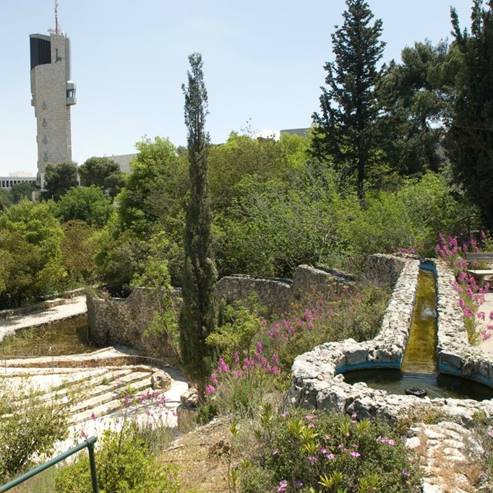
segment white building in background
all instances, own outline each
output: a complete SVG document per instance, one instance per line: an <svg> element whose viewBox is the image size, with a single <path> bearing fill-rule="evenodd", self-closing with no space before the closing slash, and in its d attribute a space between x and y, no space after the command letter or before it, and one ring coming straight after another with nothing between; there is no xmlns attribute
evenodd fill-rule
<svg viewBox="0 0 493 493"><path fill-rule="evenodd" d="M12 189L16 185L22 183L29 183L36 186L36 177L28 176L24 173L20 173L18 174L14 173L7 177L0 177L0 189L4 189L8 190Z"/></svg>
<svg viewBox="0 0 493 493"><path fill-rule="evenodd" d="M72 105L76 104L76 91L74 82L70 80L70 45L69 38L58 30L58 19L56 19L56 27L49 35L32 34L30 38L31 82L32 104L37 122L37 181L39 186L43 187L45 170L48 163L57 164L72 161L71 131L71 119L70 110Z"/></svg>

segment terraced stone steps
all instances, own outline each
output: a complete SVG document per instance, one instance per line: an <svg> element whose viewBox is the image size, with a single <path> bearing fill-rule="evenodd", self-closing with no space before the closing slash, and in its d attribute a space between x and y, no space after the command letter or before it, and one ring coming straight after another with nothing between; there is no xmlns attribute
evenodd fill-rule
<svg viewBox="0 0 493 493"><path fill-rule="evenodd" d="M140 375L130 374L120 379L116 380L116 384L99 387L95 392L91 392L91 397L81 402L71 409L71 414L81 415L88 410L98 416L97 410L107 404L114 403L120 407L124 406L122 402L124 395L127 395L131 390L134 396L138 396L140 392L151 388L150 379L150 375Z"/></svg>

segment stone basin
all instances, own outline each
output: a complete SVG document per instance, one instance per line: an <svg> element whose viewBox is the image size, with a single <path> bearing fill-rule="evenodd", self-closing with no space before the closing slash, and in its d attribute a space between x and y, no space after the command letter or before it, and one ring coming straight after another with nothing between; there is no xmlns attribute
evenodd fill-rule
<svg viewBox="0 0 493 493"><path fill-rule="evenodd" d="M370 264L378 266L377 275L384 276L386 271L398 274L390 301L383 319L380 332L374 339L359 343L351 339L323 344L296 358L292 367L293 379L289 395L291 402L305 406L321 409L330 409L355 414L360 418L378 417L393 420L414 407L432 408L461 419L466 423L471 421L475 413L481 412L489 416L493 416L493 389L493 358L469 344L457 293L451 288L455 276L443 261L435 260L436 273L437 307L436 383L448 380L448 385L456 377L461 379L450 386L454 392L429 392L427 397L421 398L399 391L395 393L372 387L351 377L350 372L366 370L394 370L393 381L400 387L400 369L409 335L415 301L420 263L418 259L384 255L370 256ZM479 388L476 394L465 391L470 388ZM482 385L468 385L471 381ZM406 387L415 386L408 381Z"/></svg>

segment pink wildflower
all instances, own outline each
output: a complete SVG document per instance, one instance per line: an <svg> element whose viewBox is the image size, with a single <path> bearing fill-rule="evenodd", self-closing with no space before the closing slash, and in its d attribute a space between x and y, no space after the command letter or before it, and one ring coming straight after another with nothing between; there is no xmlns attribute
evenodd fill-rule
<svg viewBox="0 0 493 493"><path fill-rule="evenodd" d="M279 484L277 489L277 493L284 493L287 491L288 487L288 481L286 480L281 480Z"/></svg>
<svg viewBox="0 0 493 493"><path fill-rule="evenodd" d="M361 457L361 454L357 451L351 451L350 455L355 458L357 458Z"/></svg>
<svg viewBox="0 0 493 493"><path fill-rule="evenodd" d="M230 371L229 365L225 362L225 360L221 357L218 362L218 366L217 368L220 373L226 373Z"/></svg>
<svg viewBox="0 0 493 493"><path fill-rule="evenodd" d="M205 393L208 395L211 395L215 393L216 392L216 388L212 385L208 384L205 389Z"/></svg>

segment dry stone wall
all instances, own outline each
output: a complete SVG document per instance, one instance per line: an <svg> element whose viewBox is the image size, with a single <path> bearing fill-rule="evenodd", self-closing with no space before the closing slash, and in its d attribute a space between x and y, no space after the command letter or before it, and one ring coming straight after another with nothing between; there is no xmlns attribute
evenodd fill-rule
<svg viewBox="0 0 493 493"><path fill-rule="evenodd" d="M354 276L332 269L322 269L300 264L295 271L292 280L286 279L275 279L257 278L249 276L237 275L223 277L217 284L217 294L229 303L247 298L251 293L255 293L261 305L265 307L270 314L281 315L287 313L294 306L318 299L331 299L335 293L339 293L353 284L355 280Z"/></svg>
<svg viewBox="0 0 493 493"><path fill-rule="evenodd" d="M124 299L114 298L101 298L91 294L87 294L87 306L90 337L98 346L121 345L136 349L139 353L155 357L175 357L174 352L168 341L166 334L153 330L152 325L156 317L163 309L161 293L157 290L145 288L135 288L129 297ZM173 308L177 308L178 303L175 299Z"/></svg>
<svg viewBox="0 0 493 493"><path fill-rule="evenodd" d="M87 295L88 316L91 338L99 345L125 345L152 356L172 356L173 352L164 334L159 334L149 328L157 313L162 310L160 294L153 289L145 288L135 288L127 299L103 298L91 293ZM229 303L247 298L252 293L256 294L260 303L272 314L282 314L287 312L293 304L301 304L314 297L330 299L333 294L349 287L354 281L353 276L334 270L321 270L302 264L295 271L293 280L265 279L246 276L230 276L222 278L217 284L217 295ZM173 307L178 313L180 305L180 293L176 291L173 297Z"/></svg>

